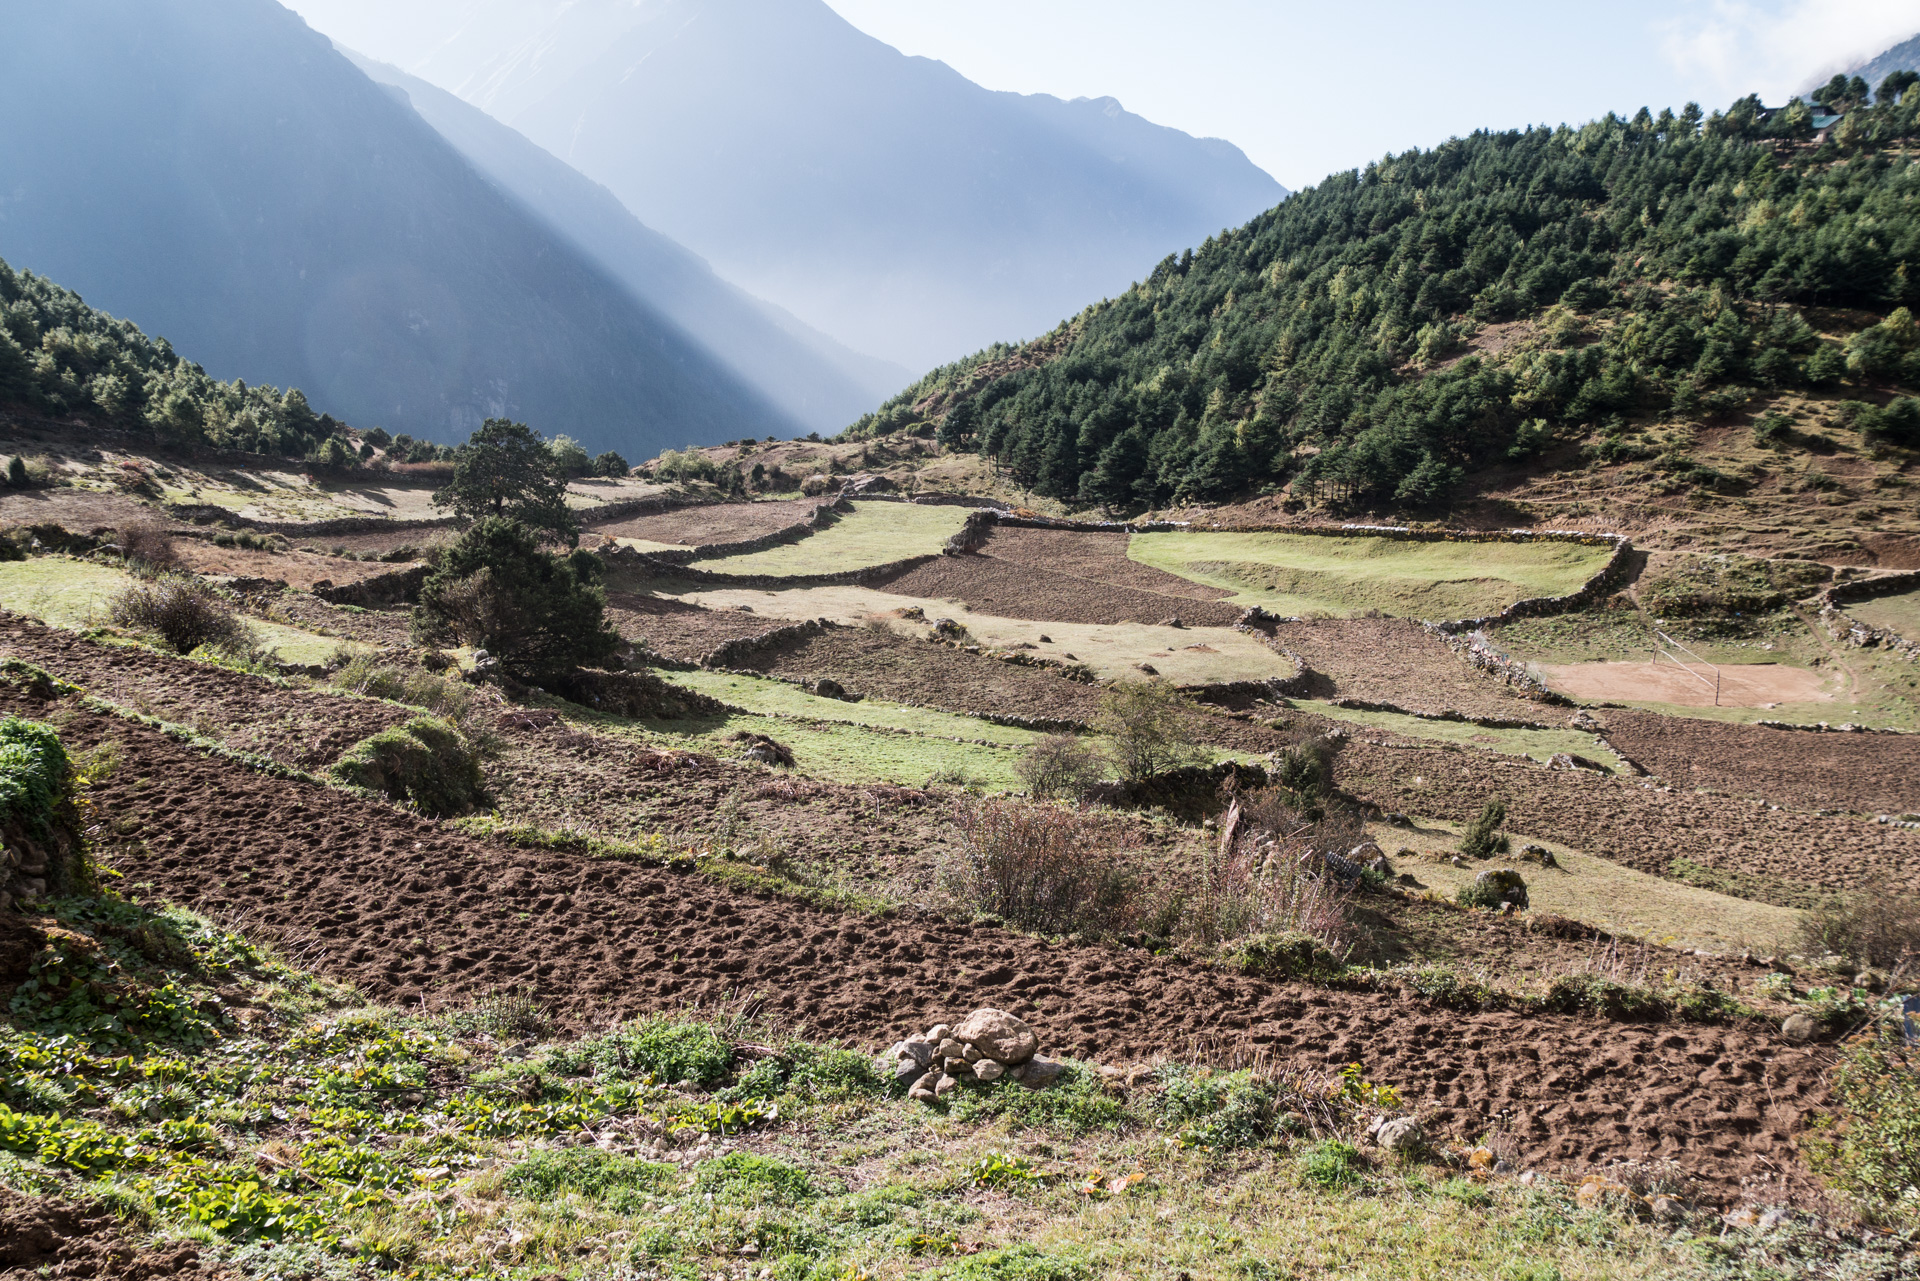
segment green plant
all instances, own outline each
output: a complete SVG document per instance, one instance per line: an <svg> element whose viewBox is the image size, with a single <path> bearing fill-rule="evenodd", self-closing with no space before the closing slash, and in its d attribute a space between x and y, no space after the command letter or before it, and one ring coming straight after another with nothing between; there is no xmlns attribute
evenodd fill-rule
<svg viewBox="0 0 1920 1281"><path fill-rule="evenodd" d="M723 1082L732 1071L733 1053L730 1039L711 1023L655 1016L632 1023L601 1036L555 1049L547 1060L558 1070L570 1075L588 1071L611 1079L634 1080L650 1077L658 1081L709 1088Z"/></svg>
<svg viewBox="0 0 1920 1281"><path fill-rule="evenodd" d="M438 644L452 638L487 651L508 673L537 684L561 679L576 667L606 663L618 649L621 640L605 620L605 598L599 583L605 569L599 559L580 550L562 558L542 549L532 529L508 518L488 517L465 532L443 555L425 582L413 618L415 633L425 643Z"/></svg>
<svg viewBox="0 0 1920 1281"><path fill-rule="evenodd" d="M678 1180L678 1171L673 1166L588 1148L569 1148L537 1152L507 1171L504 1180L507 1187L520 1195L539 1201L551 1200L563 1192L574 1192L595 1200L632 1201L640 1194L663 1191Z"/></svg>
<svg viewBox="0 0 1920 1281"><path fill-rule="evenodd" d="M1272 978L1303 978L1323 982L1341 977L1347 970L1345 961L1333 952L1320 937L1306 932L1295 931L1254 935L1238 940L1223 957L1225 964L1242 972Z"/></svg>
<svg viewBox="0 0 1920 1281"><path fill-rule="evenodd" d="M1035 742L1015 767L1015 772L1032 796L1042 800L1061 798L1078 800L1101 778L1102 765L1098 754L1076 735L1049 735Z"/></svg>
<svg viewBox="0 0 1920 1281"><path fill-rule="evenodd" d="M1163 1124L1180 1129L1182 1142L1209 1147L1243 1147L1257 1145L1275 1134L1277 1116L1276 1095L1271 1085L1258 1080L1249 1071L1218 1072L1208 1068L1170 1065L1159 1071L1161 1090L1152 1103L1155 1115Z"/></svg>
<svg viewBox="0 0 1920 1281"><path fill-rule="evenodd" d="M1078 1260L1049 1255L1030 1244L1022 1243L1004 1249L986 1252L970 1257L935 1275L948 1281L1086 1281L1093 1274L1088 1265Z"/></svg>
<svg viewBox="0 0 1920 1281"><path fill-rule="evenodd" d="M167 577L153 583L135 583L110 601L109 614L114 624L153 634L176 653L185 654L203 646L220 653L243 653L256 644L251 630L224 601L208 589L185 577Z"/></svg>
<svg viewBox="0 0 1920 1281"><path fill-rule="evenodd" d="M1116 684L1104 694L1094 726L1108 737L1108 750L1123 780L1141 780L1202 761L1204 756L1195 739L1194 713L1187 699L1171 684L1158 680Z"/></svg>
<svg viewBox="0 0 1920 1281"><path fill-rule="evenodd" d="M1920 901L1890 884L1881 884L1812 905L1801 917L1798 930L1801 949L1814 956L1837 954L1863 965L1891 969L1920 961Z"/></svg>
<svg viewBox="0 0 1920 1281"><path fill-rule="evenodd" d="M1842 1050L1833 1077L1833 1098L1837 1110L1824 1119L1820 1136L1808 1146L1813 1165L1835 1186L1855 1196L1878 1216L1903 1224L1920 1224L1920 1059L1895 1025L1880 1025L1852 1039Z"/></svg>
<svg viewBox="0 0 1920 1281"><path fill-rule="evenodd" d="M1353 1145L1343 1140L1329 1139L1309 1145L1302 1150L1296 1160L1296 1167L1305 1182L1328 1190L1358 1186L1363 1180L1360 1154Z"/></svg>
<svg viewBox="0 0 1920 1281"><path fill-rule="evenodd" d="M742 1204L793 1205L813 1199L816 1194L811 1180L804 1170L783 1161L742 1152L733 1152L704 1164L699 1169L694 1186L697 1191L714 1194L717 1199Z"/></svg>
<svg viewBox="0 0 1920 1281"><path fill-rule="evenodd" d="M435 817L458 815L476 808L485 798L484 780L477 755L453 726L432 717L419 717L375 735L350 748L331 769L332 774L345 783L384 794L393 801L411 803L423 813Z"/></svg>
<svg viewBox="0 0 1920 1281"><path fill-rule="evenodd" d="M1460 851L1466 857L1484 859L1507 853L1510 848L1509 838L1497 830L1505 823L1507 813L1505 805L1497 800L1488 800L1480 813L1468 826L1462 836Z"/></svg>
<svg viewBox="0 0 1920 1281"><path fill-rule="evenodd" d="M470 521L509 520L527 528L552 532L574 545L578 540L579 525L566 503L567 478L553 449L526 425L503 419L488 419L455 454L453 477L433 498L434 504Z"/></svg>
<svg viewBox="0 0 1920 1281"><path fill-rule="evenodd" d="M1455 894L1456 901L1464 906L1491 909L1497 909L1510 902L1519 907L1525 907L1527 903L1527 885L1517 870L1508 867L1483 873L1472 882L1460 887ZM1504 846L1506 838L1502 837L1501 842Z"/></svg>
<svg viewBox="0 0 1920 1281"><path fill-rule="evenodd" d="M978 1186L1003 1189L1038 1184L1049 1178L1057 1177L1058 1172L1037 1168L1029 1158L1002 1152L989 1152L976 1160L969 1168L970 1181Z"/></svg>
<svg viewBox="0 0 1920 1281"><path fill-rule="evenodd" d="M332 675L330 683L335 687L349 692L418 707L457 723L464 718L472 703L472 690L461 681L418 668L402 668L382 663L370 654L358 653Z"/></svg>
<svg viewBox="0 0 1920 1281"><path fill-rule="evenodd" d="M74 773L72 764L54 728L11 715L0 721L0 822L17 824L37 840L50 839L56 812L69 799Z"/></svg>

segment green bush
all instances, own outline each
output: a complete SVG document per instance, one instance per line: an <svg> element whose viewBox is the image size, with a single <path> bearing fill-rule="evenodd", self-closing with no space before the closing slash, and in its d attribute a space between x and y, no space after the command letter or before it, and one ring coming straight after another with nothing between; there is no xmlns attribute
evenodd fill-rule
<svg viewBox="0 0 1920 1281"><path fill-rule="evenodd" d="M1338 977L1346 971L1346 963L1319 938L1311 934L1296 932L1256 934L1240 941L1225 955L1226 964L1247 974L1271 978L1306 978L1324 981Z"/></svg>
<svg viewBox="0 0 1920 1281"><path fill-rule="evenodd" d="M537 684L555 681L579 666L605 663L619 649L620 638L606 622L601 561L581 550L562 558L542 549L535 531L509 518L489 517L468 530L442 554L435 569L425 581L412 619L417 638L435 646L452 638L486 651L510 674Z"/></svg>
<svg viewBox="0 0 1920 1281"><path fill-rule="evenodd" d="M1836 1113L1823 1119L1824 1135L1807 1145L1813 1167L1836 1187L1858 1198L1878 1217L1906 1225L1920 1224L1920 1054L1906 1044L1897 1027L1885 1026L1858 1037L1844 1047L1832 1082Z"/></svg>
<svg viewBox="0 0 1920 1281"><path fill-rule="evenodd" d="M1456 901L1464 906L1492 909L1499 909L1507 900L1519 907L1527 906L1527 885L1516 869L1504 868L1483 874L1456 892ZM1505 847L1505 838L1501 838L1501 845Z"/></svg>
<svg viewBox="0 0 1920 1281"><path fill-rule="evenodd" d="M1483 859L1506 853L1511 849L1509 839L1498 831L1507 818L1506 806L1498 800L1491 800L1486 803L1478 817L1470 824L1463 835L1460 852L1467 857Z"/></svg>
<svg viewBox="0 0 1920 1281"><path fill-rule="evenodd" d="M57 809L70 797L73 774L71 762L55 730L44 724L11 716L0 721L0 822L19 825L38 840L50 838Z"/></svg>
<svg viewBox="0 0 1920 1281"><path fill-rule="evenodd" d="M424 814L437 818L467 813L485 801L484 782L477 755L455 728L443 721L428 717L417 717L404 724L377 734L350 748L332 768L333 775L348 784L384 794L394 801L411 803Z"/></svg>

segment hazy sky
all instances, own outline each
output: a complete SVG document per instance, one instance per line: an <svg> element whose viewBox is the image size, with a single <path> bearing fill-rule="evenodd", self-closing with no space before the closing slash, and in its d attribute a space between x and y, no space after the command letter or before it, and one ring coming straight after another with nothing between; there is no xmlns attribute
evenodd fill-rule
<svg viewBox="0 0 1920 1281"><path fill-rule="evenodd" d="M1109 95L1156 122L1233 141L1284 184L1295 189L1393 150L1430 145L1477 128L1583 121L1606 112L1698 102L1710 109L1751 91L1781 101L1815 74L1920 33L1920 0L1485 0L1474 6L1439 5L1428 0L970 0L828 0L848 21L905 52L941 59L986 87L1071 97ZM371 55L405 64L448 13L475 0L286 0L317 28Z"/></svg>

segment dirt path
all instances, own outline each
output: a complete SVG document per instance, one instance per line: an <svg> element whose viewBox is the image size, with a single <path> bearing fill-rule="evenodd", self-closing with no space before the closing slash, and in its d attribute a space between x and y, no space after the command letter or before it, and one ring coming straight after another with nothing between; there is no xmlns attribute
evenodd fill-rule
<svg viewBox="0 0 1920 1281"><path fill-rule="evenodd" d="M1730 1196L1743 1175L1794 1168L1792 1138L1822 1094L1825 1052L1781 1043L1765 1026L1630 1025L1574 1017L1452 1013L1409 999L1270 984L1143 953L1059 944L926 918L856 918L731 890L699 875L487 843L327 788L279 781L197 754L164 736L118 719L7 694L6 709L42 717L60 713L76 750L108 737L120 742L123 764L93 797L126 842L110 854L130 892L180 902L271 939L377 1000L435 1008L526 985L578 1027L751 994L772 1015L817 1034L875 1047L957 1008L990 1004L1022 1012L1056 1051L1113 1062L1262 1050L1276 1066L1324 1070L1360 1060L1375 1079L1397 1084L1439 1133L1470 1137L1507 1112L1529 1166L1578 1172L1615 1159L1673 1157Z"/></svg>

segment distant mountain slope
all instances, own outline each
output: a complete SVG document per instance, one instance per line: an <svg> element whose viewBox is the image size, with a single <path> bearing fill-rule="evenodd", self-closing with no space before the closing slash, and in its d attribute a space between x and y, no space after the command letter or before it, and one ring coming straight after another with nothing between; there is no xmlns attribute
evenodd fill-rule
<svg viewBox="0 0 1920 1281"><path fill-rule="evenodd" d="M471 0L461 5L450 36L406 69L458 93L611 189L642 221L706 257L722 275L852 346L920 369L990 341L1036 334L1089 298L1121 292L1149 262L1277 204L1287 192L1227 142L1196 139L1125 112L1112 99L1066 101L987 91L938 61L906 57L848 24L818 0ZM324 26L327 2L305 6Z"/></svg>
<svg viewBox="0 0 1920 1281"><path fill-rule="evenodd" d="M1893 71L1906 70L1920 71L1920 33L1875 56L1844 68L1842 74L1849 76L1858 76L1866 82L1870 89L1877 90L1884 78ZM1810 92L1828 83L1831 74L1816 77L1809 81L1802 92Z"/></svg>
<svg viewBox="0 0 1920 1281"><path fill-rule="evenodd" d="M834 432L912 380L908 369L850 351L789 315L719 278L704 260L638 221L610 191L577 172L522 135L451 94L387 64L341 50L374 81L403 90L412 106L487 178L566 237L643 302L659 310L770 401L811 429Z"/></svg>
<svg viewBox="0 0 1920 1281"><path fill-rule="evenodd" d="M1295 498L1371 510L1444 504L1467 473L1579 442L1594 462L1644 461L1669 486L1736 495L1757 481L1699 465L1688 451L1694 423L1738 421L1787 389L1810 387L1850 399L1833 410L1876 446L1920 448L1920 400L1896 398L1920 388L1920 272L1920 168L1894 159L1920 137L1920 92L1855 112L1818 148L1805 103L1763 119L1752 97L1702 121L1696 110L1473 136L1334 176L1247 224L1160 264L1146 280L1019 349L992 348L936 371L850 431L851 437L937 427L942 442L988 456L1016 485L1065 502L1124 508L1221 499L1288 484ZM1784 416L1757 420L1754 437L1771 449L1814 448Z"/></svg>
<svg viewBox="0 0 1920 1281"><path fill-rule="evenodd" d="M487 181L422 119L272 0L61 0L60 4L12 6L0 50L0 143L0 257L76 288L92 303L171 339L218 377L303 387L316 406L350 421L443 440L460 436L486 416L504 414L635 456L692 441L799 431L798 425Z"/></svg>

